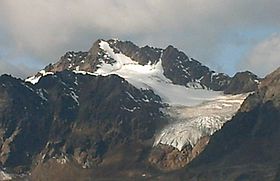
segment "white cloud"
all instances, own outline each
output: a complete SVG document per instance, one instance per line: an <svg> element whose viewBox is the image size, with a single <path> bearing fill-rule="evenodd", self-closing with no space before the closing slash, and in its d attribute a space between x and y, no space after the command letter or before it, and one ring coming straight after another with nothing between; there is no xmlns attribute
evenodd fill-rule
<svg viewBox="0 0 280 181"><path fill-rule="evenodd" d="M95 39L102 38L107 38L116 37L122 39L127 39L141 45L149 44L164 47L169 44L173 44L183 50L212 67L219 64L216 59L222 49L225 36L230 36L231 31L239 31L245 28L270 27L276 27L280 28L280 23L278 17L280 17L280 0L250 0L246 1L242 0L229 1L219 0L176 0L176 1L164 0L90 0L0 0L0 39L2 34L5 34L5 41L0 40L0 48L5 46L15 58L22 56L29 57L45 64L56 61L67 50L88 50Z"/></svg>
<svg viewBox="0 0 280 181"><path fill-rule="evenodd" d="M243 69L247 69L255 71L255 72L259 74L257 75L264 76L276 69L280 66L280 34L274 34L274 35L266 39L255 46L248 55L242 63Z"/></svg>

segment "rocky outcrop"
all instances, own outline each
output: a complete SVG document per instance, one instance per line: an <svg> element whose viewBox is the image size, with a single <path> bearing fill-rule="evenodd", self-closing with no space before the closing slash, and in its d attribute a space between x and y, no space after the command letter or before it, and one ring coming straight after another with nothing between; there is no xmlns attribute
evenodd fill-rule
<svg viewBox="0 0 280 181"><path fill-rule="evenodd" d="M168 46L163 52L162 59L162 64L164 71L164 75L171 80L174 84L183 85L190 87L217 90L222 90L229 84L230 78L228 75L216 73L192 58L190 58L182 52L172 46Z"/></svg>
<svg viewBox="0 0 280 181"><path fill-rule="evenodd" d="M194 147L192 147L189 145L185 147L180 151L178 149L171 146L167 145L160 144L153 148L149 156L149 163L155 167L156 168L162 170L166 172L172 171L180 169L184 167L200 154L205 148L208 143L209 139L209 137L202 137Z"/></svg>
<svg viewBox="0 0 280 181"><path fill-rule="evenodd" d="M257 90L260 80L256 75L248 71L244 71L246 72L240 72L236 73L225 90L223 91L227 94L238 94L246 92L252 92L256 90Z"/></svg>

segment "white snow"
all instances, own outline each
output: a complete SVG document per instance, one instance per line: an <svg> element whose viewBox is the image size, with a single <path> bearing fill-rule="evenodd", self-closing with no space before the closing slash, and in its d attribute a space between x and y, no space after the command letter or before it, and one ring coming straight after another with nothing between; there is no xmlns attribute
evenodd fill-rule
<svg viewBox="0 0 280 181"><path fill-rule="evenodd" d="M156 137L154 144L154 146L161 144L169 145L174 147L181 151L186 145L195 146L199 139L205 136L211 136L213 133L222 128L223 124L232 118L232 117L237 111L244 100L247 96L247 94L242 94L240 95L229 95L218 97L217 99L205 102L197 106L187 107L189 106L176 106L170 107L166 110L166 114L170 115L173 120L163 129L159 133Z"/></svg>
<svg viewBox="0 0 280 181"><path fill-rule="evenodd" d="M41 70L39 73L39 75L35 75L26 79L25 78L25 82L29 82L33 84L34 84L38 83L41 78L41 77L49 75L53 75L55 73L51 72L46 72L45 70Z"/></svg>
<svg viewBox="0 0 280 181"><path fill-rule="evenodd" d="M138 107L134 107L131 109L128 108L123 106L122 108L121 106L122 109L128 111L129 112L133 112L138 109L141 109Z"/></svg>
<svg viewBox="0 0 280 181"><path fill-rule="evenodd" d="M45 101L49 101L48 100L44 95L44 92L42 92L46 90L42 89L38 89L37 93L40 97L42 99Z"/></svg>
<svg viewBox="0 0 280 181"><path fill-rule="evenodd" d="M12 178L10 174L8 174L1 170L0 173L0 180L3 181L12 180Z"/></svg>
<svg viewBox="0 0 280 181"><path fill-rule="evenodd" d="M171 80L167 79L163 74L163 70L161 60L156 64L141 65L134 61L130 58L121 53L114 53L113 49L109 45L106 41L101 41L99 45L107 54L107 55L117 61L113 64L107 64L103 61L98 70L92 74L95 75L101 75L105 76L111 74L115 74L120 76L127 80L130 84L134 85L137 89L152 89L155 93L161 97L163 101L171 105L181 105L192 106L197 105L205 101L213 100L220 96L223 96L221 92L212 91L208 90L187 88L184 86L176 85L172 84ZM81 73L86 74L86 72L76 71L77 73Z"/></svg>
<svg viewBox="0 0 280 181"><path fill-rule="evenodd" d="M74 91L72 91L71 90L70 95L74 101L75 101L78 106L79 106L79 99L78 101L79 97L79 95L78 97Z"/></svg>

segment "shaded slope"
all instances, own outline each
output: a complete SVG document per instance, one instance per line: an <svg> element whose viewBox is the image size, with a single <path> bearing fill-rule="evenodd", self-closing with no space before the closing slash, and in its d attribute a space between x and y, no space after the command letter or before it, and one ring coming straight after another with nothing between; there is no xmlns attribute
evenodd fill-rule
<svg viewBox="0 0 280 181"><path fill-rule="evenodd" d="M113 150L117 151L122 145L129 145L138 142L141 149L141 145L153 138L156 131L165 122L159 109L163 106L159 97L149 90L138 90L123 79L114 75L104 77L75 74L69 71L64 71L43 77L37 85L27 84L20 80L7 76L0 76L1 93L0 96L1 153L0 158L1 166L15 169L16 167L29 169L39 163L42 163L52 158L56 159L63 164L65 160L71 159L82 167L90 168L102 163L105 154ZM19 173L25 169L20 169Z"/></svg>

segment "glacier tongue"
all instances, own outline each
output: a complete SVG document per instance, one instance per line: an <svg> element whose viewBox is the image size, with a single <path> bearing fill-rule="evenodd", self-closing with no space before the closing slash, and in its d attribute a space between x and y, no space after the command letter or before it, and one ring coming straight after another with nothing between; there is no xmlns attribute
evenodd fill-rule
<svg viewBox="0 0 280 181"><path fill-rule="evenodd" d="M222 127L224 123L231 119L232 117L237 111L244 100L247 96L247 94L242 94L238 95L228 95L222 96L214 100L207 101L199 105L190 107L188 106L172 106L166 109L165 112L167 114L172 118L173 118L169 125L162 129L156 137L154 144L154 146L161 144L169 145L174 147L181 151L185 146L190 145L191 147L195 146L199 139L203 137L211 135Z"/></svg>

